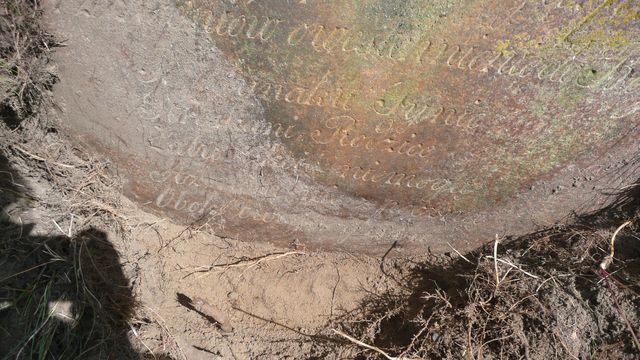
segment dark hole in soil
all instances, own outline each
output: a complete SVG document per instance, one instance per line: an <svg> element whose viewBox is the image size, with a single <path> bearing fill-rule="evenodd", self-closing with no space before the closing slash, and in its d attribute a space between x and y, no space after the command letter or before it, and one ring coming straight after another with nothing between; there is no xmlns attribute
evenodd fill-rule
<svg viewBox="0 0 640 360"><path fill-rule="evenodd" d="M19 126L21 122L20 118L13 109L10 105L5 103L0 105L0 119L11 129L15 129Z"/></svg>

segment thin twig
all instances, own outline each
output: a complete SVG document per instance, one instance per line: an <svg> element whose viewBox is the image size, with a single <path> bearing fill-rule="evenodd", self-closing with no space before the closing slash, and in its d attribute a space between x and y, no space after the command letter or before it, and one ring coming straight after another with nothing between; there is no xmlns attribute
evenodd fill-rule
<svg viewBox="0 0 640 360"><path fill-rule="evenodd" d="M25 270L19 272L1 279L0 278L0 283L12 278L31 271L47 265L58 261L63 261L59 259L56 259L37 265Z"/></svg>
<svg viewBox="0 0 640 360"><path fill-rule="evenodd" d="M494 260L495 273L496 281L496 291L500 284L500 277L498 265L497 248L498 248L499 238L497 234L496 233L495 239L493 252L494 254L493 258Z"/></svg>
<svg viewBox="0 0 640 360"><path fill-rule="evenodd" d="M88 202L88 203L99 209L109 213L124 220L128 220L126 217L118 213L114 207L108 205L98 201L92 200Z"/></svg>
<svg viewBox="0 0 640 360"><path fill-rule="evenodd" d="M258 320L279 327L297 334L302 336L310 338L316 341L319 341L335 343L336 339L332 337L325 335L308 333L285 324L277 321L273 319L258 315L251 312L235 306L232 306L232 309Z"/></svg>
<svg viewBox="0 0 640 360"><path fill-rule="evenodd" d="M537 287L535 292L538 293L539 291L542 287L545 284L549 281L553 281L555 284L555 276L551 276L551 277L546 279L542 282L540 283L538 287Z"/></svg>
<svg viewBox="0 0 640 360"><path fill-rule="evenodd" d="M60 226L53 218L52 221L56 227L64 236L68 236L65 232Z"/></svg>
<svg viewBox="0 0 640 360"><path fill-rule="evenodd" d="M624 321L632 337L635 348L640 351L640 341L635 333L634 328L630 321L621 307L619 303L616 295L612 288L611 284L608 280L609 274L606 270L601 268L600 271L600 275L606 280L605 283L610 294L614 302L615 307Z"/></svg>
<svg viewBox="0 0 640 360"><path fill-rule="evenodd" d="M252 264L247 267L247 270L260 264L260 263L274 260L278 259L292 255L306 255L306 253L305 252L297 251L290 251L292 252L288 252L280 254L273 254L262 258L256 261Z"/></svg>
<svg viewBox="0 0 640 360"><path fill-rule="evenodd" d="M467 327L467 337L468 347L467 351L468 358L472 360L474 359L474 355L473 355L475 352L473 348L472 335L472 323L473 322L469 321Z"/></svg>
<svg viewBox="0 0 640 360"><path fill-rule="evenodd" d="M132 324L129 324L130 328L138 341L140 341L142 345L146 348L149 353L154 359L155 360L157 360L157 358L153 352L141 338L140 338L138 333L135 328Z"/></svg>
<svg viewBox="0 0 640 360"><path fill-rule="evenodd" d="M260 264L260 263L274 260L293 255L306 255L306 252L296 251L292 251L288 252L280 253L275 253L264 255L257 257L249 259L242 259L232 263L219 264L215 265L204 266L195 268L193 272L186 275L185 278L195 273L202 272L209 272L215 269L220 268L229 269L227 268L243 267L247 266L247 270Z"/></svg>
<svg viewBox="0 0 640 360"><path fill-rule="evenodd" d="M493 342L505 340L510 338L514 336L512 335L508 335L502 337L489 340L480 345L478 352L479 356L481 353L483 348L487 345Z"/></svg>
<svg viewBox="0 0 640 360"><path fill-rule="evenodd" d="M615 307L624 321L632 337L634 345L638 351L640 348L640 341L635 333L633 326L620 305L616 295L609 281L608 281L611 274L607 271L608 267L613 263L615 252L615 241L617 236L622 229L632 224L632 221L627 221L617 228L612 236L610 244L610 254L604 259L600 265L600 274L604 280L614 302Z"/></svg>
<svg viewBox="0 0 640 360"><path fill-rule="evenodd" d="M615 231L611 239L610 244L610 254L607 256L605 258L600 265L601 270L607 270L608 268L613 262L614 257L615 253L615 244L616 238L620 231L624 228L632 224L632 221L627 221L618 227Z"/></svg>
<svg viewBox="0 0 640 360"><path fill-rule="evenodd" d="M387 353L379 348L365 343L354 338L336 329L332 329L333 332L338 335L343 337L357 345L368 349L376 352L380 354L389 360L420 360L419 358L411 357L395 357L391 356Z"/></svg>
<svg viewBox="0 0 640 360"><path fill-rule="evenodd" d="M539 276L535 275L524 270L520 267L506 260L501 259L493 257L494 256L487 256L488 259L493 259L495 263L495 261L511 266L511 267L520 271L526 275L535 279L539 279Z"/></svg>
<svg viewBox="0 0 640 360"><path fill-rule="evenodd" d="M447 241L447 245L459 256L466 261L471 264L473 264L473 262L472 262L462 254L456 249L448 242Z"/></svg>
<svg viewBox="0 0 640 360"><path fill-rule="evenodd" d="M14 145L12 147L31 158L41 162L48 163L61 167L73 169L76 167L71 165L70 165L47 160L47 159L41 157L33 154L25 150L18 146Z"/></svg>
<svg viewBox="0 0 640 360"><path fill-rule="evenodd" d="M638 186L640 186L640 182L638 183L636 183L625 186L621 188L620 189L620 190L624 190L630 188Z"/></svg>

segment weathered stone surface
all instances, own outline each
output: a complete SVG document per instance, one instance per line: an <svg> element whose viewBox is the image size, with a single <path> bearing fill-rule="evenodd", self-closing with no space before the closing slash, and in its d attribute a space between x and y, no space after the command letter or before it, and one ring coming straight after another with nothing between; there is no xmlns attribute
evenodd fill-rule
<svg viewBox="0 0 640 360"><path fill-rule="evenodd" d="M527 231L603 203L603 189L614 189L640 176L634 157L639 144L640 104L640 4L628 1L382 1L186 0L145 2L139 6L117 1L93 2L71 0L49 4L50 24L68 44L58 55L62 80L56 92L61 116L75 134L110 159L127 181L126 194L149 209L187 223L196 221L220 235L244 239L379 252L397 241L401 245L435 251L466 250L497 234Z"/></svg>

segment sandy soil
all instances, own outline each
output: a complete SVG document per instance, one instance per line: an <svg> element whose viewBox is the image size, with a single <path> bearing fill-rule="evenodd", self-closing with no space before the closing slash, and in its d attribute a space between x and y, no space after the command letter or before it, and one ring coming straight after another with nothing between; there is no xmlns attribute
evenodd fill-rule
<svg viewBox="0 0 640 360"><path fill-rule="evenodd" d="M90 265L104 283L116 283L116 287L97 284L95 297L101 298L116 297L106 301L130 303L136 309L122 309L122 304L114 304L118 312L136 314L115 328L126 333L116 351L145 354L170 354L175 358L202 359L217 358L298 358L313 352L316 335L326 332L332 321L356 308L366 294L384 291L389 284L380 270L379 260L354 254L315 252L300 248L279 248L265 244L252 244L217 237L199 230L196 226L181 226L142 211L118 193L117 181L98 160L79 158L72 153L85 154L55 133L34 135L42 138L33 142L22 143L13 133L3 133L3 152L10 157L2 170L13 175L3 178L22 195L2 208L6 216L2 228L15 230L20 235L14 238L12 230L5 233L1 278L11 277L1 285L22 285L42 282L37 271L12 276L32 266L41 266L52 258L47 252L31 258L17 256L25 251L40 253L45 243L54 249L72 247L90 231L111 249L112 256L106 256L100 247L88 247ZM228 316L233 330L225 333L218 324L179 303L179 293L191 298L198 297ZM73 298L67 290L60 288L60 296ZM122 295L122 287L131 300L118 300ZM7 352L13 344L0 341ZM20 330L8 330L19 338ZM59 150L55 153L42 151L46 148ZM62 258L69 249L58 252Z"/></svg>

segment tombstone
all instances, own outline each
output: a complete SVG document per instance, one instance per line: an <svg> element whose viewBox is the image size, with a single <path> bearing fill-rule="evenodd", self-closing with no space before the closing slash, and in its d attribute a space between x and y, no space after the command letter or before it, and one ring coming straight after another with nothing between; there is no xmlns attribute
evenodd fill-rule
<svg viewBox="0 0 640 360"><path fill-rule="evenodd" d="M125 179L124 193L145 209L188 225L193 223L223 237L381 254L393 244L412 252L466 251L501 235L522 233L565 220L573 214L592 210L611 200L606 195L637 180L640 113L640 5L625 0L589 2L561 1L418 0L398 1L376 0L323 2L310 0L162 0L141 2L64 0L46 3L50 28L67 45L55 52L61 80L55 89L58 117L74 138L111 162L113 171Z"/></svg>

